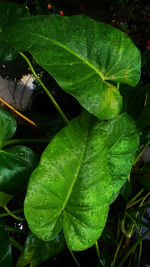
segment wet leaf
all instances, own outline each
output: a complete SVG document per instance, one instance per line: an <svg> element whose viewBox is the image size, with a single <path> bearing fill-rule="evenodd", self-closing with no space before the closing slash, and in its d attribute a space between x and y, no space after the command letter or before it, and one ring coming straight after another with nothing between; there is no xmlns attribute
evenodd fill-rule
<svg viewBox="0 0 150 267"><path fill-rule="evenodd" d="M51 240L63 229L67 244L71 250L83 250L93 245L103 231L107 217L109 205L117 196L122 186L126 180L131 169L133 159L138 143L138 134L134 122L127 114L123 114L111 121L107 122L101 122L97 119L88 113L81 113L81 115L71 121L67 126L57 133L43 153L38 167L33 173L30 179L24 207L25 215L32 232L40 238L46 241Z"/></svg>
<svg viewBox="0 0 150 267"><path fill-rule="evenodd" d="M30 52L38 64L42 66L46 70L53 76L63 90L75 97L84 108L100 119L110 119L116 116L120 112L122 104L122 98L117 87L117 83L123 83L135 86L138 82L140 78L140 72L141 64L140 53L131 40L126 34L106 24L94 20L85 16L81 15L67 17L54 15L48 16L34 16L22 19L17 22L14 27L6 28L3 34L3 38L9 42L18 51L26 51Z"/></svg>

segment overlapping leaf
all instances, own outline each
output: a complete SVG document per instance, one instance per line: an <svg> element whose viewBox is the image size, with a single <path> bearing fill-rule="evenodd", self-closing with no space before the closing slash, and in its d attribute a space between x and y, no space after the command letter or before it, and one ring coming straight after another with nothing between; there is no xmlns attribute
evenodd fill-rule
<svg viewBox="0 0 150 267"><path fill-rule="evenodd" d="M31 53L39 65L46 69L56 80L61 87L67 92L75 97L85 109L96 116L101 119L111 119L119 113L122 105L122 98L116 85L118 82L127 84L134 86L138 83L140 76L140 54L138 50L126 34L108 25L93 20L82 15L69 17L63 17L54 15L48 16L37 16L21 19L12 27L6 29L3 33L3 38L19 51L27 51Z"/></svg>
<svg viewBox="0 0 150 267"><path fill-rule="evenodd" d="M74 119L54 137L43 153L39 166L33 173L30 179L25 202L25 215L31 230L34 233L40 238L47 241L52 239L63 229L68 246L72 250L83 250L93 245L101 234L106 222L109 205L118 194L130 171L135 152L138 144L138 134L134 122L128 115L124 114L109 122L101 122L87 113L82 113L80 116Z"/></svg>

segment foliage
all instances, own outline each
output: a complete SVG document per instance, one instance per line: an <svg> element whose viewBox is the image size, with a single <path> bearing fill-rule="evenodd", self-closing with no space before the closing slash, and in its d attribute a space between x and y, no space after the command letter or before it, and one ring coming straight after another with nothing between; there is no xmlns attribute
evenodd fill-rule
<svg viewBox="0 0 150 267"><path fill-rule="evenodd" d="M149 192L144 195L144 189L149 190L149 164L140 164L139 160L142 154L150 144L150 140L143 144L144 130L148 136L150 102L149 95L149 84L143 85L143 81L140 82L141 66L141 54L130 38L124 33L106 24L81 15L67 17L55 15L44 15L30 16L30 12L14 3L0 3L0 45L1 49L0 60L13 60L18 53L26 61L35 77L48 96L59 113L66 126L60 129L61 125L57 120L53 123L54 118L50 118L46 125L55 125L48 136L54 136L45 149L39 144L48 141L42 138L18 139L8 140L16 134L17 123L11 114L0 108L0 211L1 239L4 243L1 253L1 266L12 266L11 244L20 250L20 257L15 261L17 267L29 265L37 266L63 250L66 244L77 265L80 266L73 252L85 250L96 244L98 259L98 266L121 266L139 244L140 248L136 266L140 266L143 237L150 231L147 223L143 223L143 219L145 208L148 203ZM53 96L40 79L40 74L36 73L28 57L28 52L35 61L54 78L63 91L75 98L83 109L78 116L69 120L56 101ZM24 228L24 219L28 223L26 240L23 248L12 236L9 232L26 234L13 227L8 228L7 219L2 222L2 217L12 216L16 220L21 221ZM123 241L127 246L135 230L138 235L138 239L127 252L120 260L118 253L122 248ZM10 211L7 205L11 206L16 196L20 197L23 192L24 210L18 210ZM38 165L37 155L28 147L15 144L29 143L29 147L33 141L43 151ZM123 206L116 216L109 216L108 212L121 199L119 204ZM109 225L114 226L118 220L116 238L110 230ZM104 246L99 255L98 241L100 237ZM147 73L149 69L148 60L145 53L145 66ZM137 225L148 227L147 232L142 235L142 229ZM21 212L25 214L25 219L16 215ZM109 243L113 248L113 254L109 252ZM141 142L144 147L138 146L142 135ZM6 213L2 213L1 209L5 209ZM138 207L133 207L138 203L140 203ZM133 164L135 166L131 174ZM138 155L134 157L138 150Z"/></svg>

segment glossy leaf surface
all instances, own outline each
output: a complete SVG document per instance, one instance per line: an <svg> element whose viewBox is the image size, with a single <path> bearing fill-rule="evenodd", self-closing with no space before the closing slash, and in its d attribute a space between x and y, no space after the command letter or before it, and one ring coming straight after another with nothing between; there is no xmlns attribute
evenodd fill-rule
<svg viewBox="0 0 150 267"><path fill-rule="evenodd" d="M37 238L36 236L31 233L30 233L27 238L25 242L24 249L22 253L17 262L16 267L23 267L27 265L27 264L31 264L33 266L31 267L35 267L39 266L39 264L59 253L64 249L66 243L64 237L62 233L56 236L57 237L53 240L48 242L41 241L43 240Z"/></svg>
<svg viewBox="0 0 150 267"><path fill-rule="evenodd" d="M4 229L4 225L3 227L1 223L0 228L0 266L3 267L10 267L14 266L12 264L12 254L11 245L9 239L8 232Z"/></svg>
<svg viewBox="0 0 150 267"><path fill-rule="evenodd" d="M132 162L138 143L138 137L136 128L132 119L125 114L118 116L120 117L109 122L101 122L94 117L87 113L81 113L81 115L74 119L54 137L43 153L38 167L33 173L30 179L24 209L27 221L32 232L42 239L47 241L52 239L63 229L68 246L72 250L83 250L93 245L102 232L106 222L109 205L119 192L119 190L125 182L130 171ZM128 135L125 131L128 125ZM111 139L110 136L111 132L113 133Z"/></svg>
<svg viewBox="0 0 150 267"><path fill-rule="evenodd" d="M1 2L0 5L0 38L1 40L1 34L3 30L5 27L13 25L18 19L29 15L29 11L23 7L15 3L11 3ZM18 52L3 40L3 41L0 40L0 61L8 61L12 60L16 58L18 54Z"/></svg>
<svg viewBox="0 0 150 267"><path fill-rule="evenodd" d="M23 146L18 146L3 150L0 150L0 191L4 191L5 192L14 194L24 190L27 185L28 181L29 178L32 172L37 165L37 158L35 154L32 150L27 147Z"/></svg>
<svg viewBox="0 0 150 267"><path fill-rule="evenodd" d="M50 73L64 90L75 97L83 107L100 119L111 119L120 112L122 104L122 98L117 87L118 82L127 84L134 86L138 83L140 76L140 54L138 50L126 34L106 24L95 21L85 16L80 15L69 17L65 17L54 15L48 16L37 16L21 19L14 26L7 29L3 35L4 38L19 51L26 51L30 52L37 62L40 65Z"/></svg>

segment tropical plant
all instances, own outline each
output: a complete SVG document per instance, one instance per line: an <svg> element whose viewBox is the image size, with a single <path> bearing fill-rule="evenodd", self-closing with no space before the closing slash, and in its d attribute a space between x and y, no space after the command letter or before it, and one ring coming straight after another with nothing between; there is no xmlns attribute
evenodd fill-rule
<svg viewBox="0 0 150 267"><path fill-rule="evenodd" d="M18 53L25 59L34 75L56 108L66 125L59 131L55 135L43 152L38 165L33 151L23 146L3 148L16 143L33 142L41 142L35 139L25 140L8 140L16 132L16 121L1 108L0 113L0 143L1 147L0 154L0 206L16 219L23 220L8 209L7 204L12 199L14 195L23 191L25 192L24 212L25 218L31 231L26 240L24 249L10 236L10 242L20 250L21 254L17 262L16 267L28 265L37 266L42 262L63 250L66 243L77 265L80 266L72 251L82 251L96 244L99 261L99 266L106 266L99 254L98 241L101 235L105 240L106 226L109 208L119 195L121 188L130 187L130 177L132 166L136 164L144 150L150 144L149 140L142 151L135 157L139 142L139 130L141 126L137 129L135 120L127 112L130 104L129 97L133 90L140 91L139 85L141 69L141 55L137 48L126 34L108 25L82 15L68 17L53 15L30 16L23 8L15 4L0 3L0 11L3 15L0 21L0 32L1 60L13 59ZM83 108L81 115L69 120L35 71L28 57L29 53L39 65L49 73L63 90L75 98ZM128 210L144 190L143 189L131 200L127 202L125 214L120 223L122 234L120 243L116 241L118 246L112 263L115 267L118 252L124 236L131 237L138 222L138 211L132 215ZM1 253L1 266L12 266L11 250L5 222L2 222L1 228L2 236L5 241L5 248ZM141 241L142 236L117 267L121 265L126 258ZM130 228L126 231L126 223L128 217L131 221ZM139 208L143 207L147 194L141 201ZM128 199L130 194L124 193L122 188L121 194ZM147 94L147 89L144 95L144 102ZM142 118L140 113L137 122ZM12 17L12 8L15 12ZM1 213L0 217L6 216ZM121 87L121 94L118 88ZM44 142L48 140L40 140Z"/></svg>

